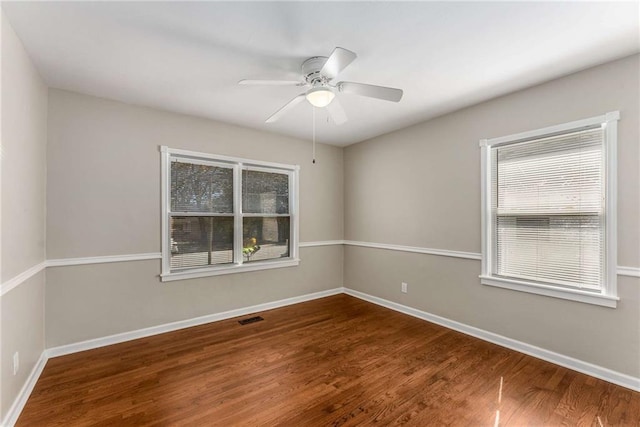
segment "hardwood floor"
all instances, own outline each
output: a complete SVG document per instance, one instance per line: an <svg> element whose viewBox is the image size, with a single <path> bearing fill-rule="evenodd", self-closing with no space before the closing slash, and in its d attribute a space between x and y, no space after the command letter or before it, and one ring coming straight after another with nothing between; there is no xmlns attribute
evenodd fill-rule
<svg viewBox="0 0 640 427"><path fill-rule="evenodd" d="M340 295L259 313L265 320L240 326L235 318L49 360L16 426L82 426L173 425L206 426L220 425L273 426L413 425L418 426L514 426L529 425L640 426L640 393L639 393L344 295Z"/></svg>

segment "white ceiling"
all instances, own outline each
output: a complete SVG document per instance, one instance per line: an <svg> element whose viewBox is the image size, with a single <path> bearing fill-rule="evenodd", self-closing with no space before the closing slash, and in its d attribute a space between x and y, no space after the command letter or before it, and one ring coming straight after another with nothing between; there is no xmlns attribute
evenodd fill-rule
<svg viewBox="0 0 640 427"><path fill-rule="evenodd" d="M2 8L49 86L208 118L310 140L312 108L305 101L274 125L263 121L302 90L296 87L273 87L237 86L239 79L299 79L301 63L310 56L328 56L336 45L356 52L359 56L337 79L402 88L405 94L399 104L346 94L338 95L350 121L340 126L327 121L326 113L318 110L317 141L343 146L368 139L469 105L640 51L638 2L293 2L3 2Z"/></svg>

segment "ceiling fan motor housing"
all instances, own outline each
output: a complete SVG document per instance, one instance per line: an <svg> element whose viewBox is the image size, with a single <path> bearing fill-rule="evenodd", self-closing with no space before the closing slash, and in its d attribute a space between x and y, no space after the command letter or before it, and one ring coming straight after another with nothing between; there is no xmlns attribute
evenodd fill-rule
<svg viewBox="0 0 640 427"><path fill-rule="evenodd" d="M311 85L323 84L327 84L326 78L323 77L320 72L322 68L326 62L328 58L321 56L317 56L307 59L302 65L302 72L304 76L306 82Z"/></svg>

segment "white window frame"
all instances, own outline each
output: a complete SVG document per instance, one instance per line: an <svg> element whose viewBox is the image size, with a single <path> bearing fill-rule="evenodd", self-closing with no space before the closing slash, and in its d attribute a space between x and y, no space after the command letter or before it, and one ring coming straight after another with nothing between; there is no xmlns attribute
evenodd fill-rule
<svg viewBox="0 0 640 427"><path fill-rule="evenodd" d="M617 226L616 222L617 190L617 125L620 115L617 110L603 115L521 133L496 138L480 140L481 154L481 221L482 269L480 277L481 284L536 294L615 308L619 299L617 295ZM604 232L605 270L602 288L597 291L582 290L496 276L493 272L494 242L495 231L492 219L492 187L491 148L595 127L600 125L604 130L604 163L605 195Z"/></svg>
<svg viewBox="0 0 640 427"><path fill-rule="evenodd" d="M162 267L161 278L162 282L245 272L288 267L299 265L299 165L292 165L252 160L170 148L166 146L161 146L161 193L162 215L161 225L162 251ZM217 165L233 169L234 203L234 213L227 216L234 216L234 262L230 264L223 264L172 272L170 263L171 257L170 226L171 192L171 158L181 158L210 165ZM289 176L289 199L290 239L289 258L245 262L242 253L243 241L242 226L244 217L265 215L246 214L242 213L242 170L247 167L256 170L286 174Z"/></svg>

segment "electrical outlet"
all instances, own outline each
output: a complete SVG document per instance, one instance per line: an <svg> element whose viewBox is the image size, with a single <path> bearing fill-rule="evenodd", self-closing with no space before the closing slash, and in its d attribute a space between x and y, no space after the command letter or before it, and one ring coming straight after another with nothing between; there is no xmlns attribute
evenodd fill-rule
<svg viewBox="0 0 640 427"><path fill-rule="evenodd" d="M408 284L404 282L402 282L401 285L401 292L403 293L407 293L408 291Z"/></svg>
<svg viewBox="0 0 640 427"><path fill-rule="evenodd" d="M19 352L15 352L13 356L13 375L15 375L18 373L19 367Z"/></svg>

